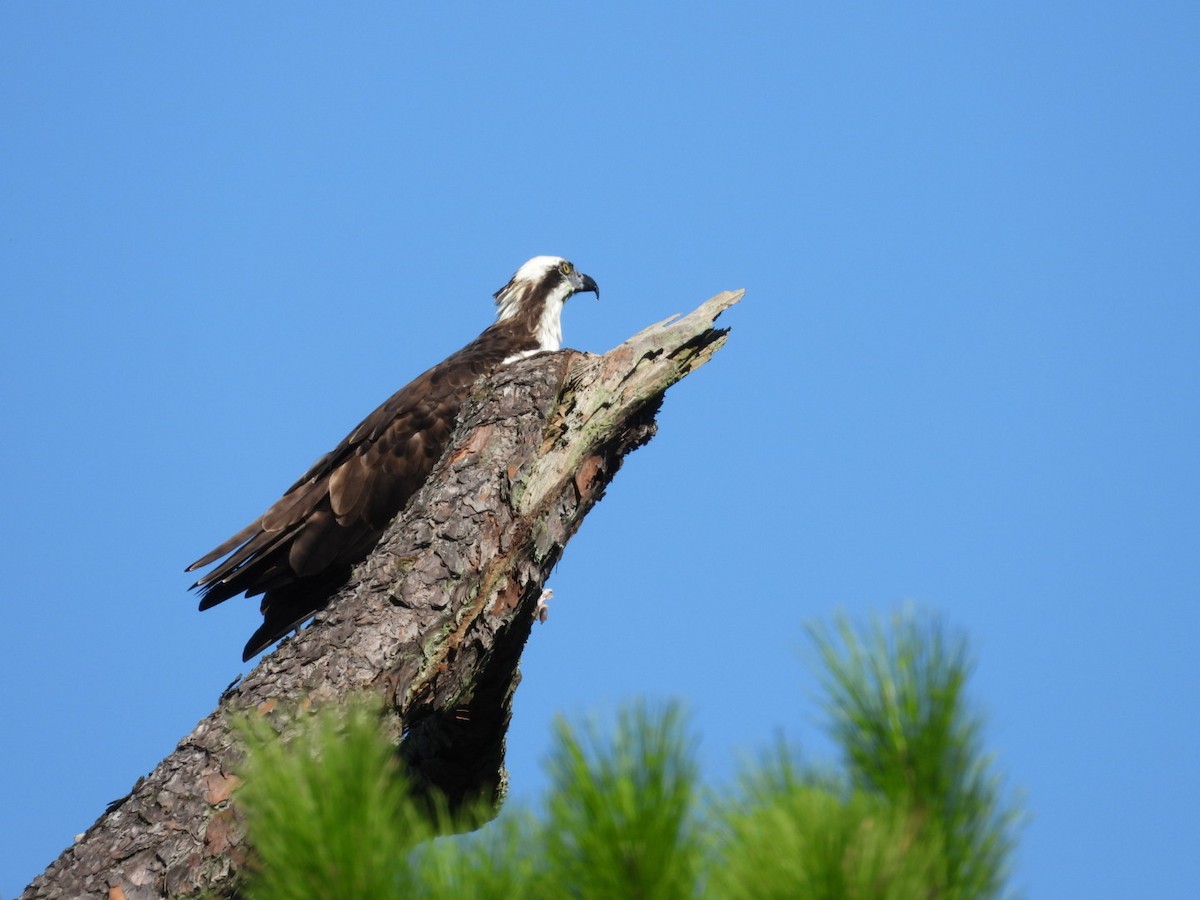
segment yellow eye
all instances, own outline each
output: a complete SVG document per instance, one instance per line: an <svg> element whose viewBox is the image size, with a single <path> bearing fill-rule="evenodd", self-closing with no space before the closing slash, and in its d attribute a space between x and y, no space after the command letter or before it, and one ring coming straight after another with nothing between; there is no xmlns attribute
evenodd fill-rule
<svg viewBox="0 0 1200 900"><path fill-rule="evenodd" d="M563 261L560 265L560 270L562 274L566 275L570 275L573 269L572 264L568 261Z"/></svg>

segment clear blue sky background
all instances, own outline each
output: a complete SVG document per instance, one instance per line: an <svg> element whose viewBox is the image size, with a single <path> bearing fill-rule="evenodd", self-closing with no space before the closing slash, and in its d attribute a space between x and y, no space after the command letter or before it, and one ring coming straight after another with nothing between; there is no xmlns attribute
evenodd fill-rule
<svg viewBox="0 0 1200 900"><path fill-rule="evenodd" d="M213 707L258 616L251 600L199 615L182 567L263 510L302 470L394 389L477 334L492 318L490 294L530 255L565 254L603 286L565 310L567 345L596 352L725 288L747 288L726 350L667 396L658 439L633 456L567 551L551 583L558 598L527 649L508 754L516 795L539 797L553 716L610 711L630 697L681 698L691 707L705 776L718 784L779 731L819 757L827 753L801 626L843 610L860 619L913 601L967 633L979 663L972 690L989 717L987 743L1030 809L1013 884L1031 897L1186 897L1200 884L1200 708L1197 703L1200 571L1200 15L1191 3L819 4L86 4L8 3L0 7L0 360L6 488L0 516L3 651L0 894L10 898Z"/></svg>

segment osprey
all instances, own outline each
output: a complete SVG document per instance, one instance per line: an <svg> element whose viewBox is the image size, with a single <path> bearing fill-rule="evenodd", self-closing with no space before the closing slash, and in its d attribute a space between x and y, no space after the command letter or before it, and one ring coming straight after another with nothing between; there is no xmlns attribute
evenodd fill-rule
<svg viewBox="0 0 1200 900"><path fill-rule="evenodd" d="M201 611L239 594L262 597L263 623L245 645L244 662L273 643L320 609L348 577L352 566L368 556L390 522L422 485L446 447L462 405L476 379L508 363L561 347L561 311L566 300L579 291L599 293L598 284L561 257L539 256L527 261L495 295L499 318L476 339L399 390L362 421L334 450L322 457L261 516L188 567L189 572L226 558L191 586L201 592Z"/></svg>

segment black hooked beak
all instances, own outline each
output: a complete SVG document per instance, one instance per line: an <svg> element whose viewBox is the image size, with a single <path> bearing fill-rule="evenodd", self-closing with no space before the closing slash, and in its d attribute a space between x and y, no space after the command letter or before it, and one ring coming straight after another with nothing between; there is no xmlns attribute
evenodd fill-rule
<svg viewBox="0 0 1200 900"><path fill-rule="evenodd" d="M597 301L600 295L599 288L596 282L591 276L581 273L574 273L573 281L574 293L585 292L591 292L595 294Z"/></svg>

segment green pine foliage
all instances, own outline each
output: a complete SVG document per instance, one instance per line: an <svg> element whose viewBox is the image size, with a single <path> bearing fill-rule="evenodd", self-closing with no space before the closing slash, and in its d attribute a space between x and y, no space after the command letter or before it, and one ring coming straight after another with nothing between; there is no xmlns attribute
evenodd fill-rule
<svg viewBox="0 0 1200 900"><path fill-rule="evenodd" d="M1019 812L1003 804L1002 782L983 749L981 717L970 705L964 691L972 667L964 638L949 636L939 621L909 613L895 614L889 626L877 621L859 632L844 618L836 622L836 633L817 627L809 628L824 665L825 706L833 735L843 754L847 773L853 787L884 797L892 806L909 810L920 839L941 844L945 870L940 898L996 897L1005 883Z"/></svg>
<svg viewBox="0 0 1200 900"><path fill-rule="evenodd" d="M709 896L724 898L824 898L828 900L871 898L902 900L939 896L941 848L936 841L918 840L907 810L894 807L876 795L826 783L796 771L792 762L783 760L777 768L749 773L724 814L725 837L720 848L719 862L712 867Z"/></svg>
<svg viewBox="0 0 1200 900"><path fill-rule="evenodd" d="M692 822L698 779L680 708L671 705L657 711L637 704L621 714L611 732L593 723L577 728L561 719L557 726L557 740L549 764L553 785L541 816L521 810L505 812L496 822L465 838L441 839L419 848L411 857L425 884L420 896L458 898L680 898L693 897L703 849Z"/></svg>
<svg viewBox="0 0 1200 900"><path fill-rule="evenodd" d="M513 809L470 836L433 837L458 830L451 821L432 825L408 801L390 742L379 732L377 711L321 712L287 744L262 725L250 728L244 786L238 794L258 861L246 893L253 900L316 898L734 898L996 898L1004 891L1017 821L1017 808L1005 804L1000 781L982 750L980 721L963 694L970 669L963 640L948 638L938 620L909 613L859 631L840 619L833 630L812 628L822 667L831 730L845 757L843 770L818 770L783 746L744 773L734 787L717 792L700 788L691 737L679 706L630 705L608 729L559 721L549 767L551 786L541 814Z"/></svg>
<svg viewBox="0 0 1200 900"><path fill-rule="evenodd" d="M434 829L407 798L403 776L391 745L380 731L378 712L363 704L344 711L328 711L307 719L288 742L283 742L263 720L246 720L242 729L248 747L237 799L245 815L256 857L249 896L287 900L408 896L412 873L404 858L407 849L433 836Z"/></svg>
<svg viewBox="0 0 1200 900"><path fill-rule="evenodd" d="M543 833L549 888L562 896L606 898L682 898L692 896L703 848L692 818L698 787L698 775L680 707L671 705L656 714L640 704L621 713L610 737L593 722L580 732L561 719L558 724L556 748L550 760L551 785Z"/></svg>

